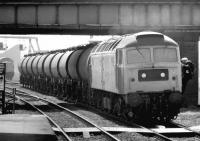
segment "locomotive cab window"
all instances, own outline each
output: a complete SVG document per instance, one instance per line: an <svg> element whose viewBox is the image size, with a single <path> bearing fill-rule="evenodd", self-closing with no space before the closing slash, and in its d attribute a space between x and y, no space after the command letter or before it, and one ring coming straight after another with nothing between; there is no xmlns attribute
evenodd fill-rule
<svg viewBox="0 0 200 141"><path fill-rule="evenodd" d="M154 61L157 62L177 62L178 58L177 60L177 53L176 48L168 48L164 47L166 48L154 48Z"/></svg>
<svg viewBox="0 0 200 141"><path fill-rule="evenodd" d="M127 58L127 64L142 63L151 62L151 56L150 49L144 48L140 48L136 49L133 49L127 50L127 54L126 52Z"/></svg>

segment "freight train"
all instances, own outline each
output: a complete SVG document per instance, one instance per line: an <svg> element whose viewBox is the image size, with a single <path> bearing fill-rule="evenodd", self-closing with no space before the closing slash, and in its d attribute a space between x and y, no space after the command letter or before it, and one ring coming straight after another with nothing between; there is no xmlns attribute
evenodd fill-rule
<svg viewBox="0 0 200 141"><path fill-rule="evenodd" d="M182 81L180 55L179 45L171 38L161 33L149 31L142 32L115 37L103 42L93 42L75 47L68 48L64 50L59 50L43 53L38 53L26 55L19 65L19 70L21 74L20 81L23 86L41 92L51 95L57 96L71 102L79 102L87 104L115 115L124 117L128 119L151 119L168 121L176 117L179 112L180 107L182 103Z"/></svg>

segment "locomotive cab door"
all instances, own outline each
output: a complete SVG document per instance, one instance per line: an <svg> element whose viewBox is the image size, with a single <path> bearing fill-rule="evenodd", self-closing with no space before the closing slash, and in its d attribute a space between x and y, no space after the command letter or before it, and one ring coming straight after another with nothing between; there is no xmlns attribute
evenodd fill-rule
<svg viewBox="0 0 200 141"><path fill-rule="evenodd" d="M123 50L121 49L117 49L116 52L116 85L119 91L119 93L120 93L122 94L124 90L124 66L123 59L124 61L123 56Z"/></svg>

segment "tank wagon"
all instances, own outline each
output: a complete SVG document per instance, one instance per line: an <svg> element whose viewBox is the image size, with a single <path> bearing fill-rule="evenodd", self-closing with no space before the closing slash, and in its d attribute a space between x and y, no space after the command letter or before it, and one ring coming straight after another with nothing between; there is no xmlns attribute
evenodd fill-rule
<svg viewBox="0 0 200 141"><path fill-rule="evenodd" d="M109 112L118 116L122 116L128 118L144 118L162 120L170 120L177 116L182 102L182 96L181 92L182 84L180 53L178 44L170 38L160 33L147 31L149 32L143 32L115 37L100 43L90 43L86 45L45 53L40 53L27 55L21 62L19 66L19 69L21 73L21 83L26 87L51 95L55 95L70 101L76 101L86 103L105 111Z"/></svg>

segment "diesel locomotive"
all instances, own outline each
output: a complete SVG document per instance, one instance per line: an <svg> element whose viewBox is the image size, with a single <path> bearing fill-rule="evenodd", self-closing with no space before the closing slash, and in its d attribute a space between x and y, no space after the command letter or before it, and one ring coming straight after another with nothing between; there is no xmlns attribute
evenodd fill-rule
<svg viewBox="0 0 200 141"><path fill-rule="evenodd" d="M19 65L19 70L21 74L20 81L23 86L44 93L57 96L71 102L78 102L85 103L118 116L122 116L129 119L142 119L170 120L176 117L179 112L180 107L182 103L182 96L181 92L182 84L181 67L179 46L174 40L167 36L156 32L147 31L134 34L129 34L112 38L106 41L100 42L93 42L75 47L68 48L64 50L58 50L50 52L30 54L25 56Z"/></svg>

